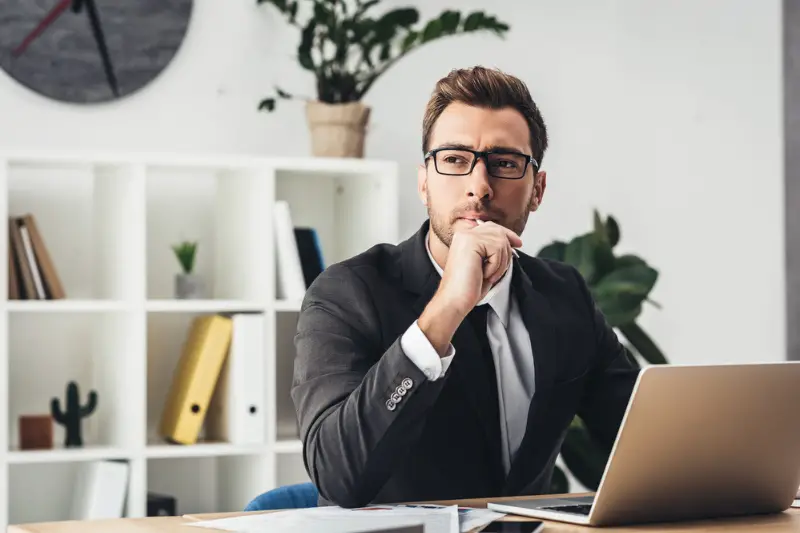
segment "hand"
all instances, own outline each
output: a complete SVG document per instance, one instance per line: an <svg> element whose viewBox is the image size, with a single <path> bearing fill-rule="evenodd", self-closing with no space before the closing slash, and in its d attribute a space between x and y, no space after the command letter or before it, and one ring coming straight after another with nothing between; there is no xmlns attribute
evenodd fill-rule
<svg viewBox="0 0 800 533"><path fill-rule="evenodd" d="M457 232L452 240L441 282L437 291L419 318L418 325L440 355L444 355L455 331L466 316L491 288L506 272L512 259L513 248L521 246L522 241L514 232L492 222L485 222L468 230Z"/></svg>
<svg viewBox="0 0 800 533"><path fill-rule="evenodd" d="M441 284L435 296L441 298L446 304L466 316L472 309L504 275L508 268L512 259L513 249L522 245L522 241L516 233L494 222L482 222L474 228L455 233L450 246Z"/></svg>

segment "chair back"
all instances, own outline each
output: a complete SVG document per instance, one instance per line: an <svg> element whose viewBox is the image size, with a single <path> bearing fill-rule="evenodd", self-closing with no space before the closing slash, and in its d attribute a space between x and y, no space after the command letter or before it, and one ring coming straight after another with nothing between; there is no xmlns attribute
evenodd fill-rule
<svg viewBox="0 0 800 533"><path fill-rule="evenodd" d="M253 499L246 507L243 511L265 511L270 510L293 509L317 507L319 493L313 483L308 482L279 487L266 492Z"/></svg>

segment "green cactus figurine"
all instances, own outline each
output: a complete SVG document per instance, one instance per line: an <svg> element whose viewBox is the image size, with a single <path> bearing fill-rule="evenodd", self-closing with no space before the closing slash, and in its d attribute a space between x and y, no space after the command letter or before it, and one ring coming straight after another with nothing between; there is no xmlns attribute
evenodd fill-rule
<svg viewBox="0 0 800 533"><path fill-rule="evenodd" d="M65 427L66 431L65 447L79 447L83 445L81 430L81 419L92 414L96 407L97 403L97 395L95 391L89 391L87 404L81 407L79 403L79 396L78 385L72 381L67 385L66 410L62 411L60 407L60 403L58 398L52 398L51 403L51 413L55 421Z"/></svg>

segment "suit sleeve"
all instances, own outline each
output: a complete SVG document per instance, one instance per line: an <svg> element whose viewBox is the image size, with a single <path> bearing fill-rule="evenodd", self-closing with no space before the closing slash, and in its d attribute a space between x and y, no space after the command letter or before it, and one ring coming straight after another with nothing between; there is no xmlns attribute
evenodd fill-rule
<svg viewBox="0 0 800 533"><path fill-rule="evenodd" d="M306 469L323 498L340 506L350 508L369 505L419 436L423 426L420 422L441 391L446 379L429 380L403 351L401 335L383 351L379 318L367 286L352 269L342 265L333 265L321 274L309 288L300 313L295 338L296 355L292 396L298 416Z"/></svg>
<svg viewBox="0 0 800 533"><path fill-rule="evenodd" d="M614 329L610 326L594 300L582 276L574 270L583 297L589 309L595 349L594 363L589 372L585 394L578 412L590 432L609 453L618 432L639 372L638 365L632 360L632 356L619 340Z"/></svg>

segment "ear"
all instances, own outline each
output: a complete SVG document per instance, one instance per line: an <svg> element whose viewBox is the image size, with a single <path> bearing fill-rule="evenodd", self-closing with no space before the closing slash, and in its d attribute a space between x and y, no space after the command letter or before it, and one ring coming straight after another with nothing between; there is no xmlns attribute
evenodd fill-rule
<svg viewBox="0 0 800 533"><path fill-rule="evenodd" d="M531 212L536 211L542 203L544 194L546 187L546 171L539 171L534 177L534 186L532 191L531 206Z"/></svg>
<svg viewBox="0 0 800 533"><path fill-rule="evenodd" d="M424 163L418 165L417 173L418 175L417 185L419 197L423 205L427 206L427 169Z"/></svg>

